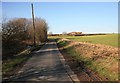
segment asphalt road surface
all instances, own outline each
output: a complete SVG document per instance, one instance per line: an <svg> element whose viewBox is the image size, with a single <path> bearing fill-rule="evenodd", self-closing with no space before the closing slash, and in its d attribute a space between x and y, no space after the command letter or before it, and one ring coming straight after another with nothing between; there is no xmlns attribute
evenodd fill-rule
<svg viewBox="0 0 120 83"><path fill-rule="evenodd" d="M44 45L40 50L36 51L35 55L32 56L21 69L18 73L18 75L14 77L14 79L12 80L17 81L67 81L72 82L72 80L66 71L66 70L62 63L61 62L59 55L60 57L60 53L57 47L56 42L52 41L53 42L49 42Z"/></svg>

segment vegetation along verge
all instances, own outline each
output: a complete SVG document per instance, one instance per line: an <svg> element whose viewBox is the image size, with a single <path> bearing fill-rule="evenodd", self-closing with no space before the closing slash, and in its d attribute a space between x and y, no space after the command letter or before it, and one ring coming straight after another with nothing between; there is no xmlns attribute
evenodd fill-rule
<svg viewBox="0 0 120 83"><path fill-rule="evenodd" d="M118 63L119 59L118 54L118 48L117 48L110 46L97 44L93 44L85 42L78 42L72 41L68 39L65 39L61 38L63 39L58 39L58 41L57 42L60 50L64 50L65 53L69 56L70 56L76 60L80 62L83 62L84 65L91 70L92 70L97 74L99 75L102 80L105 80L114 81L118 80Z"/></svg>
<svg viewBox="0 0 120 83"><path fill-rule="evenodd" d="M21 52L16 55L11 59L6 60L8 61L3 62L2 67L2 71L3 69L2 74L3 74L2 77L3 75L3 80L8 79L14 75L14 73L15 75L18 70L19 72L19 70L27 61L30 57L32 57L33 54L34 56L34 51L36 51L40 49L44 44L41 44L41 45L34 47L29 48Z"/></svg>

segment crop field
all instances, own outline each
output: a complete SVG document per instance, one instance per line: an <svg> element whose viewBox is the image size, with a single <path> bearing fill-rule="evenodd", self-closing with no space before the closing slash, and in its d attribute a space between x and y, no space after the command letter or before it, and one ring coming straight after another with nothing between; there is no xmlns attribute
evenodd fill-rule
<svg viewBox="0 0 120 83"><path fill-rule="evenodd" d="M96 44L100 44L107 45L115 47L120 47L120 45L117 44L120 42L120 40L118 40L118 36L119 38L120 36L117 35L119 34L108 34L106 35L100 35L86 36L49 36L49 38L66 38L71 40L74 41L86 42Z"/></svg>

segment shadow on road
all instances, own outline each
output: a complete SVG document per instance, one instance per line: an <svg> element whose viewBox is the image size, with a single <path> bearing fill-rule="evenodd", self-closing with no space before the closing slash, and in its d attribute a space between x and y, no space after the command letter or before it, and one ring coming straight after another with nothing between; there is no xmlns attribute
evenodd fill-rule
<svg viewBox="0 0 120 83"><path fill-rule="evenodd" d="M59 57L60 53L58 49L55 41L53 40L49 40L41 49L35 52L35 53L28 61L18 73L18 74L14 76L9 80L12 81L65 81L72 82L70 77L68 75L62 63L61 62Z"/></svg>

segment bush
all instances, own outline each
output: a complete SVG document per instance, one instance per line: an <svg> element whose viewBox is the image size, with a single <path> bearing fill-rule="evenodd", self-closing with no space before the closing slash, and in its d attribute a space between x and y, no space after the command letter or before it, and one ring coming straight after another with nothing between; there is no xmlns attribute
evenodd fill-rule
<svg viewBox="0 0 120 83"><path fill-rule="evenodd" d="M21 18L15 18L17 19L13 19L6 21L3 20L2 25L2 40L3 44L2 42L3 59L6 59L11 57L15 54L26 48L28 41L32 43L31 45L33 44L32 41L33 43L34 32L33 28L32 21L31 19ZM36 18L35 21L35 33L36 43L39 44L42 42L45 42L47 39L47 33L48 27L46 22L44 22L46 21L40 18Z"/></svg>

